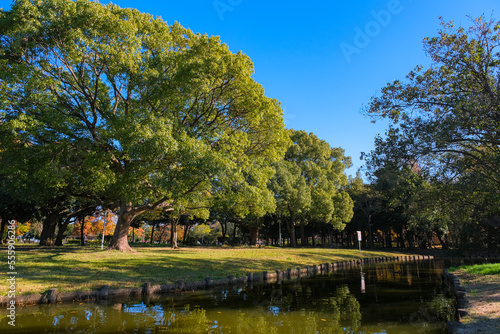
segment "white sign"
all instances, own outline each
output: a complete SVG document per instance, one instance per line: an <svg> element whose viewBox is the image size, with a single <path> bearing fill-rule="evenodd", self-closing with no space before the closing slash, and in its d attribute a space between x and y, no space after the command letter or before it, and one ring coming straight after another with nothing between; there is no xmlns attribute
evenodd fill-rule
<svg viewBox="0 0 500 334"><path fill-rule="evenodd" d="M363 240L361 238L361 231L357 231L358 241L359 241Z"/></svg>

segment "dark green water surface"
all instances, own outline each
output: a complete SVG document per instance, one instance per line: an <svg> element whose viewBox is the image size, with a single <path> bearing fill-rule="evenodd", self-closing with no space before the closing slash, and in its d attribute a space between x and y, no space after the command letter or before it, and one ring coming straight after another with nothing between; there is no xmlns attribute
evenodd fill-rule
<svg viewBox="0 0 500 334"><path fill-rule="evenodd" d="M5 306L0 311L0 333L284 333L431 333L446 333L447 322L455 319L455 300L442 283L443 262L437 261L418 261L409 263L384 263L349 269L339 269L331 273L298 280L248 286L184 293L176 295L145 297L141 300L128 299L93 302L17 307L15 327L9 325Z"/></svg>

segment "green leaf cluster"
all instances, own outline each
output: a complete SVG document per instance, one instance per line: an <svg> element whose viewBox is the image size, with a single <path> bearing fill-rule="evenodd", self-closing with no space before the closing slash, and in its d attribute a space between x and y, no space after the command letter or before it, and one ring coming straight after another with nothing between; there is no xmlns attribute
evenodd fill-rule
<svg viewBox="0 0 500 334"><path fill-rule="evenodd" d="M328 143L318 138L313 134L302 131L290 130L290 137L293 143L286 153L284 160L276 163L276 174L271 181L271 188L275 194L278 210L282 215L290 218L293 223L304 221L318 220L331 223L337 230L342 230L347 222L352 218L353 203L346 191L347 178L344 172L345 168L350 165L350 159L344 156L344 151L340 148L331 148Z"/></svg>

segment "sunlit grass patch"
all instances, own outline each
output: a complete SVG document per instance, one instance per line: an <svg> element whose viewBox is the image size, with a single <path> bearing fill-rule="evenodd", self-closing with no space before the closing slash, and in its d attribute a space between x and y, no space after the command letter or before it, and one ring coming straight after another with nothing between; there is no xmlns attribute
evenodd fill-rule
<svg viewBox="0 0 500 334"><path fill-rule="evenodd" d="M137 253L124 253L116 251L103 251L98 247L65 246L61 248L19 248L16 252L17 257L16 261L18 274L16 278L17 292L20 295L44 292L51 288L58 288L60 292L64 292L97 289L104 285L109 285L113 288L122 288L137 287L146 282L154 284L165 284L174 283L181 279L190 282L200 281L207 277L214 279L225 278L229 275L242 276L250 272L285 270L310 265L369 257L388 257L409 255L404 253L376 251L363 251L361 255L357 249L304 248L252 247L182 247L176 250L163 246L148 247L144 246L135 247ZM0 284L0 294L5 295L7 282L3 280ZM0 258L6 253L2 251Z"/></svg>
<svg viewBox="0 0 500 334"><path fill-rule="evenodd" d="M492 264L485 264L467 265L463 265L458 267L454 267L450 268L450 271L453 272L459 270L463 270L470 274L479 275L499 275L500 273L500 263L496 263Z"/></svg>

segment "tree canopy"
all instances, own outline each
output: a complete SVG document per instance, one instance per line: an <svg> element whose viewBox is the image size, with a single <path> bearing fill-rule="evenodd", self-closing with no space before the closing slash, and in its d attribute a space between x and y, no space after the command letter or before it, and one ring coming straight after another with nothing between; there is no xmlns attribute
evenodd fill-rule
<svg viewBox="0 0 500 334"><path fill-rule="evenodd" d="M329 223L337 229L342 230L347 222L352 218L352 212L353 202L346 191L347 179L344 170L350 163L349 157L344 157L344 151L340 148L333 148L326 142L317 138L314 134L303 131L290 130L290 137L293 143L287 151L284 160L276 163L276 173L271 182L271 188L275 194L278 209L282 215L288 217L288 226L293 246L295 242L295 225L299 223L306 224L313 219L321 220Z"/></svg>
<svg viewBox="0 0 500 334"><path fill-rule="evenodd" d="M430 172L445 177L458 173L462 175L473 166L475 171L498 185L500 178L497 167L500 154L500 139L498 133L500 118L499 89L500 85L500 56L498 52L500 33L500 27L498 23L480 17L472 22L472 26L467 30L461 27L457 28L451 23L442 22L443 29L439 33L438 37L424 38L424 49L434 63L427 69L419 66L408 74L405 83L397 79L382 89L382 94L372 99L366 111L369 115L388 118L392 122L387 139L378 138L374 159L394 158L407 162L416 161Z"/></svg>
<svg viewBox="0 0 500 334"><path fill-rule="evenodd" d="M79 198L91 198L106 207L119 207L119 217L111 247L125 251L130 249L127 242L128 227L135 217L150 210L172 210L178 201L192 202L199 194L210 194L223 181L239 179L243 169L247 168L257 159L273 162L279 159L288 145L288 137L284 129L282 111L278 102L265 96L263 87L252 79L253 65L248 57L241 52L233 53L218 38L194 33L177 23L169 25L159 18L131 9L84 0L15 0L11 10L0 12L0 103L2 167L23 171L41 183L43 188L63 191Z"/></svg>

